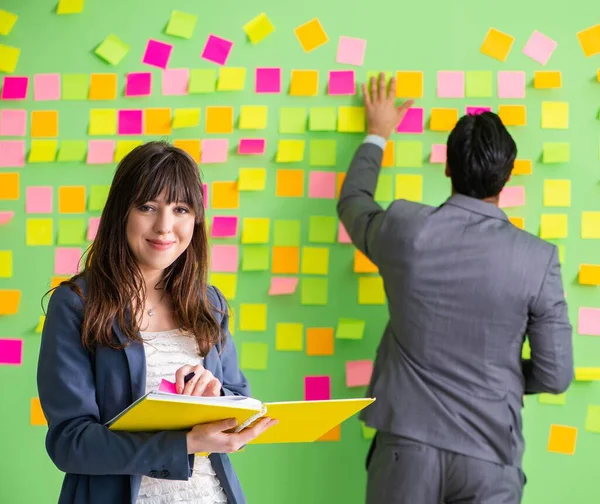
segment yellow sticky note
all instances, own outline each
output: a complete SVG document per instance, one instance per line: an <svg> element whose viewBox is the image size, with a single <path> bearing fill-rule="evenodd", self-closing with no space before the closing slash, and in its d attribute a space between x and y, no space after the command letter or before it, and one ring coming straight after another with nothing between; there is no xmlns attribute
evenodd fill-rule
<svg viewBox="0 0 600 504"><path fill-rule="evenodd" d="M106 74L92 73L90 79L89 100L113 100L117 98L117 74Z"/></svg>
<svg viewBox="0 0 600 504"><path fill-rule="evenodd" d="M144 131L145 135L171 135L171 108L149 108L144 110Z"/></svg>
<svg viewBox="0 0 600 504"><path fill-rule="evenodd" d="M256 44L262 41L269 35L275 31L275 28L270 20L264 12L263 12L244 25L243 28L252 44Z"/></svg>
<svg viewBox="0 0 600 504"><path fill-rule="evenodd" d="M269 218L244 218L243 221L241 242L244 244L260 244L269 242L270 220Z"/></svg>
<svg viewBox="0 0 600 504"><path fill-rule="evenodd" d="M579 268L579 276L578 278L579 284L586 285L600 285L600 265L594 264L582 264Z"/></svg>
<svg viewBox="0 0 600 504"><path fill-rule="evenodd" d="M39 398L36 397L31 399L30 404L30 424L36 426L42 426L47 425L47 421L43 412Z"/></svg>
<svg viewBox="0 0 600 504"><path fill-rule="evenodd" d="M31 143L30 150L28 158L28 162L32 163L41 162L54 162L55 160L58 147L58 142L55 140L32 140Z"/></svg>
<svg viewBox="0 0 600 504"><path fill-rule="evenodd" d="M515 160L512 172L512 175L528 175L532 174L532 160L517 159Z"/></svg>
<svg viewBox="0 0 600 504"><path fill-rule="evenodd" d="M91 109L89 115L89 128L88 132L90 136L105 136L116 135L117 131L117 109Z"/></svg>
<svg viewBox="0 0 600 504"><path fill-rule="evenodd" d="M547 451L568 455L573 455L575 452L578 429L575 427L553 424L550 428Z"/></svg>
<svg viewBox="0 0 600 504"><path fill-rule="evenodd" d="M244 90L246 74L246 68L221 67L219 73L217 88L218 91L240 91Z"/></svg>
<svg viewBox="0 0 600 504"><path fill-rule="evenodd" d="M279 139L276 157L276 162L281 163L301 162L304 158L305 140Z"/></svg>
<svg viewBox="0 0 600 504"><path fill-rule="evenodd" d="M239 175L238 187L240 191L261 191L265 189L266 177L266 170L263 168L240 168Z"/></svg>
<svg viewBox="0 0 600 504"><path fill-rule="evenodd" d="M13 275L13 254L11 250L0 250L0 278L11 278Z"/></svg>
<svg viewBox="0 0 600 504"><path fill-rule="evenodd" d="M15 14L2 9L0 9L0 35L5 36L9 34L14 26L18 19L18 15Z"/></svg>
<svg viewBox="0 0 600 504"><path fill-rule="evenodd" d="M600 367L576 367L574 374L575 381L600 381Z"/></svg>
<svg viewBox="0 0 600 504"><path fill-rule="evenodd" d="M0 315L14 315L18 313L22 293L20 290L4 289L0 289Z"/></svg>
<svg viewBox="0 0 600 504"><path fill-rule="evenodd" d="M571 180L544 180L544 206L567 207L571 206Z"/></svg>
<svg viewBox="0 0 600 504"><path fill-rule="evenodd" d="M398 71L396 74L396 97L401 98L423 98L423 71Z"/></svg>
<svg viewBox="0 0 600 504"><path fill-rule="evenodd" d="M43 332L43 328L45 323L46 316L41 314L37 325L35 331L36 334L40 334Z"/></svg>
<svg viewBox="0 0 600 504"><path fill-rule="evenodd" d="M277 351L303 351L303 335L304 329L303 324L299 323L276 323L275 347Z"/></svg>
<svg viewBox="0 0 600 504"><path fill-rule="evenodd" d="M587 57L600 53L600 23L593 26L583 30L577 33L577 37L585 55Z"/></svg>
<svg viewBox="0 0 600 504"><path fill-rule="evenodd" d="M567 238L568 234L568 218L567 214L541 214L540 231L540 237L543 239L560 239Z"/></svg>
<svg viewBox="0 0 600 504"><path fill-rule="evenodd" d="M59 213L84 213L86 210L86 186L59 186Z"/></svg>
<svg viewBox="0 0 600 504"><path fill-rule="evenodd" d="M174 111L172 126L173 129L178 129L190 127L195 127L199 125L201 114L201 110L198 108L176 108Z"/></svg>
<svg viewBox="0 0 600 504"><path fill-rule="evenodd" d="M225 298L229 301L235 300L237 289L237 274L223 273L210 273L210 283L218 288L222 293ZM230 323L231 327L234 325Z"/></svg>
<svg viewBox="0 0 600 504"><path fill-rule="evenodd" d="M40 246L53 245L54 238L53 227L53 219L43 218L37 219L31 218L26 220L26 245L31 246Z"/></svg>
<svg viewBox="0 0 600 504"><path fill-rule="evenodd" d="M20 195L20 174L16 172L5 172L7 173L0 172L0 200L18 200Z"/></svg>
<svg viewBox="0 0 600 504"><path fill-rule="evenodd" d="M0 44L0 71L7 73L13 73L15 70L19 59L20 53L20 49L15 47L6 45L4 44Z"/></svg>
<svg viewBox="0 0 600 504"><path fill-rule="evenodd" d="M327 275L329 271L329 247L303 247L302 251L301 266L301 274L308 274Z"/></svg>
<svg viewBox="0 0 600 504"><path fill-rule="evenodd" d="M243 105L240 109L239 129L245 129L256 130L265 129L267 126L268 110L268 106L257 106Z"/></svg>
<svg viewBox="0 0 600 504"><path fill-rule="evenodd" d="M435 131L451 131L459 120L459 113L458 109L450 108L432 108L430 118L430 130Z"/></svg>
<svg viewBox="0 0 600 504"><path fill-rule="evenodd" d="M315 96L318 94L319 70L292 70L291 74L290 93L291 96Z"/></svg>
<svg viewBox="0 0 600 504"><path fill-rule="evenodd" d="M359 279L358 303L362 305L376 305L385 304L385 294L382 277L378 276L361 276Z"/></svg>
<svg viewBox="0 0 600 504"><path fill-rule="evenodd" d="M581 235L582 239L600 239L600 212L582 212L582 220Z"/></svg>
<svg viewBox="0 0 600 504"><path fill-rule="evenodd" d="M84 0L59 0L57 8L57 14L69 14L82 13L84 5Z"/></svg>
<svg viewBox="0 0 600 504"><path fill-rule="evenodd" d="M206 125L205 129L206 133L231 133L233 130L233 107L210 106L206 108Z"/></svg>
<svg viewBox="0 0 600 504"><path fill-rule="evenodd" d="M524 218L522 217L511 216L510 218L509 216L509 220L512 224L520 229L525 229L525 225Z"/></svg>
<svg viewBox="0 0 600 504"><path fill-rule="evenodd" d="M212 209L235 209L239 208L239 190L236 182L222 181L216 181L212 183Z"/></svg>
<svg viewBox="0 0 600 504"><path fill-rule="evenodd" d="M58 123L58 112L53 110L37 110L31 112L31 138L42 138L57 137L59 128Z"/></svg>
<svg viewBox="0 0 600 504"><path fill-rule="evenodd" d="M547 129L568 129L569 117L569 104L566 102L542 102L542 128Z"/></svg>
<svg viewBox="0 0 600 504"><path fill-rule="evenodd" d="M526 115L526 105L499 105L498 110L498 114L502 122L506 126L526 126L527 122Z"/></svg>
<svg viewBox="0 0 600 504"><path fill-rule="evenodd" d="M282 170L277 170L276 177L276 197L302 197L304 193L304 171L300 169L286 170L280 169Z"/></svg>
<svg viewBox="0 0 600 504"><path fill-rule="evenodd" d="M243 331L266 331L267 327L267 304L252 304L242 303L240 306L239 325L239 329Z"/></svg>
<svg viewBox="0 0 600 504"><path fill-rule="evenodd" d="M562 75L560 71L534 71L534 89L556 89L562 87Z"/></svg>
<svg viewBox="0 0 600 504"><path fill-rule="evenodd" d="M144 143L140 140L118 140L116 146L114 157L114 162L118 163L128 154L134 149Z"/></svg>
<svg viewBox="0 0 600 504"><path fill-rule="evenodd" d="M511 49L514 42L514 37L511 36L494 28L490 28L487 33L479 52L503 62L505 61Z"/></svg>
<svg viewBox="0 0 600 504"><path fill-rule="evenodd" d="M317 17L308 22L295 28L294 32L301 46L305 52L309 52L328 42L328 37Z"/></svg>
<svg viewBox="0 0 600 504"><path fill-rule="evenodd" d="M365 111L364 107L348 106L340 106L338 109L338 124L337 128L338 132L346 132L350 133L357 132L365 132Z"/></svg>
<svg viewBox="0 0 600 504"><path fill-rule="evenodd" d="M396 175L395 188L395 199L403 199L415 202L421 202L423 199L423 177L420 175L400 175Z"/></svg>
<svg viewBox="0 0 600 504"><path fill-rule="evenodd" d="M187 153L192 157L196 163L200 163L201 141L197 139L176 139L173 143L174 146L181 149Z"/></svg>

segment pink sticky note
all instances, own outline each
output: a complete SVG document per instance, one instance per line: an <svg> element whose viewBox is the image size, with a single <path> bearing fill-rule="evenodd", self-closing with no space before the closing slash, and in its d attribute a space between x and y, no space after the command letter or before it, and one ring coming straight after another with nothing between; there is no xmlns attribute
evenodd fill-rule
<svg viewBox="0 0 600 504"><path fill-rule="evenodd" d="M0 167L23 167L25 164L25 140L4 140L0 142Z"/></svg>
<svg viewBox="0 0 600 504"><path fill-rule="evenodd" d="M466 109L466 114L469 115L478 115L485 112L489 112L493 111L491 107L477 106L467 106Z"/></svg>
<svg viewBox="0 0 600 504"><path fill-rule="evenodd" d="M208 184L206 183L204 183L202 184L203 188L203 205L206 210L208 206L209 197L208 188Z"/></svg>
<svg viewBox="0 0 600 504"><path fill-rule="evenodd" d="M152 76L151 72L132 72L127 74L126 79L125 97L150 96L152 89Z"/></svg>
<svg viewBox="0 0 600 504"><path fill-rule="evenodd" d="M162 42L152 39L150 39L147 44L142 62L149 65L165 69L167 66L173 47L173 45Z"/></svg>
<svg viewBox="0 0 600 504"><path fill-rule="evenodd" d="M228 156L228 139L203 139L201 143L201 163L205 164L218 163L223 163L227 162Z"/></svg>
<svg viewBox="0 0 600 504"><path fill-rule="evenodd" d="M100 223L100 217L91 217L88 221L88 229L86 239L89 241L93 241L96 237Z"/></svg>
<svg viewBox="0 0 600 504"><path fill-rule="evenodd" d="M311 171L309 178L309 198L321 198L334 199L336 194L336 172Z"/></svg>
<svg viewBox="0 0 600 504"><path fill-rule="evenodd" d="M254 139L246 138L244 139L240 139L238 149L238 154L243 155L260 155L264 154L266 147L266 139Z"/></svg>
<svg viewBox="0 0 600 504"><path fill-rule="evenodd" d="M216 238L225 238L236 237L238 232L238 216L214 216L213 218L211 230L211 237Z"/></svg>
<svg viewBox="0 0 600 504"><path fill-rule="evenodd" d="M294 294L297 288L298 284L298 278L290 277L272 277L268 295L274 296L275 295L289 295Z"/></svg>
<svg viewBox="0 0 600 504"><path fill-rule="evenodd" d="M535 29L522 51L524 54L542 65L546 65L557 46L557 42L538 31Z"/></svg>
<svg viewBox="0 0 600 504"><path fill-rule="evenodd" d="M336 60L338 63L347 64L358 66L363 66L366 47L366 40L362 39L343 36L340 36Z"/></svg>
<svg viewBox="0 0 600 504"><path fill-rule="evenodd" d="M78 273L82 254L82 248L67 248L57 247L55 250L55 265L54 270L56 275L73 275Z"/></svg>
<svg viewBox="0 0 600 504"><path fill-rule="evenodd" d="M357 387L369 385L373 369L373 362L370 360L361 360L357 361L346 361L346 383L347 387Z"/></svg>
<svg viewBox="0 0 600 504"><path fill-rule="evenodd" d="M447 144L432 144L432 150L430 159L430 163L435 164L445 164L447 159Z"/></svg>
<svg viewBox="0 0 600 504"><path fill-rule="evenodd" d="M600 336L600 308L589 308L579 307L578 330L578 334L583 335Z"/></svg>
<svg viewBox="0 0 600 504"><path fill-rule="evenodd" d="M329 71L328 92L329 95L354 95L356 91L355 76L354 70L345 70L341 71Z"/></svg>
<svg viewBox="0 0 600 504"><path fill-rule="evenodd" d="M5 76L3 81L2 94L0 95L0 99L5 100L18 100L25 99L27 96L29 77Z"/></svg>
<svg viewBox="0 0 600 504"><path fill-rule="evenodd" d="M424 129L424 108L409 108L401 123L398 125L397 130L398 133L412 134L415 133L423 133Z"/></svg>
<svg viewBox="0 0 600 504"><path fill-rule="evenodd" d="M118 110L118 135L141 135L143 131L143 110Z"/></svg>
<svg viewBox="0 0 600 504"><path fill-rule="evenodd" d="M53 190L52 186L29 186L26 190L26 213L31 214L31 213L48 214L53 212Z"/></svg>
<svg viewBox="0 0 600 504"><path fill-rule="evenodd" d="M87 164L108 164L113 163L114 158L115 146L116 145L114 140L89 140L88 145L87 160Z"/></svg>
<svg viewBox="0 0 600 504"><path fill-rule="evenodd" d="M38 74L34 75L34 101L49 101L60 100L61 96L61 75L56 73L54 74Z"/></svg>
<svg viewBox="0 0 600 504"><path fill-rule="evenodd" d="M281 68L256 68L255 79L255 93L281 93Z"/></svg>
<svg viewBox="0 0 600 504"><path fill-rule="evenodd" d="M338 233L338 243L352 243L351 239L345 227L342 222L339 222Z"/></svg>
<svg viewBox="0 0 600 504"><path fill-rule="evenodd" d="M0 341L0 365L19 365L22 363L23 345L23 340L19 339L6 339L2 338Z"/></svg>
<svg viewBox="0 0 600 504"><path fill-rule="evenodd" d="M176 385L176 384L167 380L163 379L162 379L158 389L159 392L175 394L177 394Z"/></svg>
<svg viewBox="0 0 600 504"><path fill-rule="evenodd" d="M329 376L305 376L305 401L318 400L329 400L331 397L331 381Z"/></svg>
<svg viewBox="0 0 600 504"><path fill-rule="evenodd" d="M504 208L521 206L525 206L525 190L524 186L507 186L501 191L499 199L499 207Z"/></svg>
<svg viewBox="0 0 600 504"><path fill-rule="evenodd" d="M162 80L162 95L187 95L188 93L189 76L190 72L188 68L181 68L179 69L167 69L163 71Z"/></svg>
<svg viewBox="0 0 600 504"><path fill-rule="evenodd" d="M0 136L25 136L27 121L27 110L7 109L0 109Z"/></svg>
<svg viewBox="0 0 600 504"><path fill-rule="evenodd" d="M525 98L525 91L526 79L524 71L498 71L498 98Z"/></svg>
<svg viewBox="0 0 600 504"><path fill-rule="evenodd" d="M465 92L465 77L463 71L438 71L437 76L437 96L440 98L464 98Z"/></svg>
<svg viewBox="0 0 600 504"><path fill-rule="evenodd" d="M201 56L202 58L220 65L225 65L231 51L233 44L233 42L211 34L209 35Z"/></svg>
<svg viewBox="0 0 600 504"><path fill-rule="evenodd" d="M211 252L211 271L216 272L237 272L239 263L239 249L237 245L213 245Z"/></svg>
<svg viewBox="0 0 600 504"><path fill-rule="evenodd" d="M0 225L3 225L8 223L13 219L15 215L15 211L0 211Z"/></svg>

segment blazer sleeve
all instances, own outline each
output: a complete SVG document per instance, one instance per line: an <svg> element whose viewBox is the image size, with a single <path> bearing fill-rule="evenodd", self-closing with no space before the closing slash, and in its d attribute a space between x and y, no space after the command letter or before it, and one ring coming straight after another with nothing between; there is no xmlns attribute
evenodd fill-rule
<svg viewBox="0 0 600 504"><path fill-rule="evenodd" d="M80 297L66 286L60 286L51 296L42 335L37 374L37 380L40 402L48 424L46 448L51 459L60 470L69 473L92 475L143 475L175 480L187 480L190 476L186 435L186 431L165 431L153 433L113 432L101 423L99 409L96 399L96 379L94 373L93 355L81 344L81 326L83 318L83 303Z"/></svg>

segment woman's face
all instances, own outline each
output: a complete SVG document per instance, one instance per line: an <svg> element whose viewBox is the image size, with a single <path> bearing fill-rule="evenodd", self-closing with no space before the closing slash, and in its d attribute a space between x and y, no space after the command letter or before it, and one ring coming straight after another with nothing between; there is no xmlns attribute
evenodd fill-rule
<svg viewBox="0 0 600 504"><path fill-rule="evenodd" d="M192 239L194 228L195 216L192 208L184 203L176 203L166 204L164 193L159 196L158 200L145 202L142 206L132 208L129 214L126 229L128 244L142 272L151 274L160 272L169 266L186 250Z"/></svg>

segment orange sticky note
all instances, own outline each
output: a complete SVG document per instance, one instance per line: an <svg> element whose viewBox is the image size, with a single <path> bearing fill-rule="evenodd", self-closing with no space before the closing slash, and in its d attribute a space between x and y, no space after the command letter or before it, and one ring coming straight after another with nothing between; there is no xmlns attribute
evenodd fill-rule
<svg viewBox="0 0 600 504"><path fill-rule="evenodd" d="M57 137L59 132L58 125L58 111L42 111L36 110L31 113L31 138L42 138Z"/></svg>
<svg viewBox="0 0 600 504"><path fill-rule="evenodd" d="M534 89L547 89L562 88L562 75L560 71L534 71Z"/></svg>
<svg viewBox="0 0 600 504"><path fill-rule="evenodd" d="M341 424L336 426L316 440L317 442L336 441L340 441L341 439Z"/></svg>
<svg viewBox="0 0 600 504"><path fill-rule="evenodd" d="M107 73L109 74L92 73L90 79L89 100L113 100L117 98L117 74Z"/></svg>
<svg viewBox="0 0 600 504"><path fill-rule="evenodd" d="M505 61L511 49L515 38L494 28L490 28L487 33L479 52L503 62Z"/></svg>
<svg viewBox="0 0 600 504"><path fill-rule="evenodd" d="M30 424L36 426L43 426L48 424L42 410L39 398L36 397L31 399L30 406Z"/></svg>
<svg viewBox="0 0 600 504"><path fill-rule="evenodd" d="M382 167L393 167L395 160L395 142L392 140L388 140L385 147L383 157L382 163Z"/></svg>
<svg viewBox="0 0 600 504"><path fill-rule="evenodd" d="M179 148L183 150L189 154L193 158L196 163L200 163L201 141L196 139L178 139L173 142L174 146Z"/></svg>
<svg viewBox="0 0 600 504"><path fill-rule="evenodd" d="M526 109L525 105L499 105L498 114L500 118L505 126L526 126L527 122L526 115Z"/></svg>
<svg viewBox="0 0 600 504"><path fill-rule="evenodd" d="M85 213L86 209L86 186L61 186L59 189L59 213Z"/></svg>
<svg viewBox="0 0 600 504"><path fill-rule="evenodd" d="M577 37L581 46L586 57L589 57L600 53L600 23L583 30L577 33Z"/></svg>
<svg viewBox="0 0 600 504"><path fill-rule="evenodd" d="M288 170L282 169L278 169L276 177L276 196L281 197L302 197L304 194L304 170L294 169Z"/></svg>
<svg viewBox="0 0 600 504"><path fill-rule="evenodd" d="M300 251L300 247L290 246L273 246L272 261L272 273L277 274L295 274L299 273Z"/></svg>
<svg viewBox="0 0 600 504"><path fill-rule="evenodd" d="M458 109L446 108L434 108L431 110L430 123L430 129L433 131L451 131L459 120L459 113Z"/></svg>
<svg viewBox="0 0 600 504"><path fill-rule="evenodd" d="M396 74L396 97L401 98L423 98L423 71L398 71Z"/></svg>
<svg viewBox="0 0 600 504"><path fill-rule="evenodd" d="M14 315L18 313L19 306L21 298L21 291L19 290L0 289L0 315Z"/></svg>
<svg viewBox="0 0 600 504"><path fill-rule="evenodd" d="M346 172L338 172L336 175L336 198L339 198L341 190L342 187L346 176Z"/></svg>
<svg viewBox="0 0 600 504"><path fill-rule="evenodd" d="M328 37L317 17L308 22L295 28L294 32L300 44L305 52L309 52L328 42Z"/></svg>
<svg viewBox="0 0 600 504"><path fill-rule="evenodd" d="M145 110L144 113L145 135L171 135L171 108L150 108Z"/></svg>
<svg viewBox="0 0 600 504"><path fill-rule="evenodd" d="M508 218L510 222L517 227L524 230L525 228L524 218L522 217L518 217L512 216Z"/></svg>
<svg viewBox="0 0 600 504"><path fill-rule="evenodd" d="M236 182L222 181L216 181L212 183L212 209L235 209L239 208L239 191Z"/></svg>
<svg viewBox="0 0 600 504"><path fill-rule="evenodd" d="M4 173L0 172L0 200L18 200L20 195L19 187L19 183L20 177L19 173L13 172Z"/></svg>
<svg viewBox="0 0 600 504"><path fill-rule="evenodd" d="M206 108L206 124L205 129L206 133L231 133L233 130L233 107L228 107L210 106Z"/></svg>
<svg viewBox="0 0 600 504"><path fill-rule="evenodd" d="M315 356L316 355L334 355L334 328L307 328L306 337L306 351L307 355Z"/></svg>
<svg viewBox="0 0 600 504"><path fill-rule="evenodd" d="M569 455L573 455L575 452L578 429L575 427L553 424L550 428L548 443L548 451L551 452Z"/></svg>
<svg viewBox="0 0 600 504"><path fill-rule="evenodd" d="M600 265L592 264L581 264L579 268L579 275L578 279L580 284L585 285L591 285L600 286Z"/></svg>
<svg viewBox="0 0 600 504"><path fill-rule="evenodd" d="M354 259L354 269L353 269L355 273L378 273L378 269L376 265L364 254L359 250L355 248Z"/></svg>
<svg viewBox="0 0 600 504"><path fill-rule="evenodd" d="M318 88L319 74L318 70L292 70L291 74L290 93L291 96L316 96L318 93Z"/></svg>
<svg viewBox="0 0 600 504"><path fill-rule="evenodd" d="M517 159L515 160L512 172L512 175L532 175L532 160Z"/></svg>

